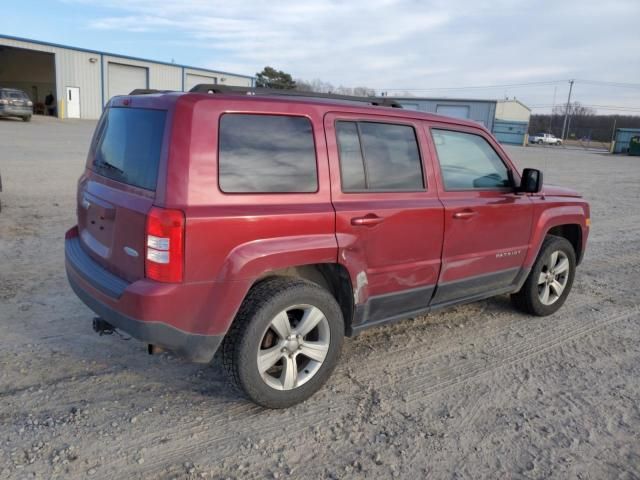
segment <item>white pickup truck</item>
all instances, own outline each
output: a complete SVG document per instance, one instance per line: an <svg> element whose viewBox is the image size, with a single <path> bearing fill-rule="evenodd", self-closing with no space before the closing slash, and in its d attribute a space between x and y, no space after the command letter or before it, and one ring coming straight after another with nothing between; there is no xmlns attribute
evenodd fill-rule
<svg viewBox="0 0 640 480"><path fill-rule="evenodd" d="M544 133L538 133L540 134L533 135L529 137L529 143L536 144L561 145L562 145L562 140L556 137L552 134Z"/></svg>

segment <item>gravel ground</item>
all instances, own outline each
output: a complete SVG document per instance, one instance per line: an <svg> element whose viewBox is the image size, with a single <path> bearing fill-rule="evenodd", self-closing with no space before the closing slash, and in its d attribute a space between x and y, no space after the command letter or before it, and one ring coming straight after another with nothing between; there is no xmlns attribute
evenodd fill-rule
<svg viewBox="0 0 640 480"><path fill-rule="evenodd" d="M582 191L591 202L593 226L587 254L566 305L550 318L533 318L514 312L504 296L373 330L346 342L341 363L327 386L306 403L283 411L264 411L227 388L219 366L192 365L170 355L146 356L144 345L115 336L99 337L91 331L92 313L74 296L66 282L63 264L63 234L75 220L75 182L81 172L94 124L34 117L31 123L0 120L0 166L4 187L0 217L0 478L378 478L640 478L640 207L640 159L561 148L513 147L508 150L519 165L543 168L547 182L567 185Z"/></svg>

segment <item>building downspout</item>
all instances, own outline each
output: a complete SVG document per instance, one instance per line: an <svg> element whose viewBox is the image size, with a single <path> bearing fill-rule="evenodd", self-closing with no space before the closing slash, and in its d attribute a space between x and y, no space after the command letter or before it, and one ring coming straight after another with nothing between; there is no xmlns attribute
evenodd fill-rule
<svg viewBox="0 0 640 480"><path fill-rule="evenodd" d="M103 55L101 52L100 57L100 78L101 100L101 109L103 112L105 104L104 97L105 97L104 92L104 66Z"/></svg>

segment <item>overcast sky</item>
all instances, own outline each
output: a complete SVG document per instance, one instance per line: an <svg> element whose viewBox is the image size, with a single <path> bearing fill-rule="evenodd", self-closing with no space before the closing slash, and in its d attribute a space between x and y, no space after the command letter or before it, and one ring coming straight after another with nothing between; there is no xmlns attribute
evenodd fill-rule
<svg viewBox="0 0 640 480"><path fill-rule="evenodd" d="M253 75L267 64L286 71L296 78L319 79L347 87L366 86L396 94L406 90L416 95L479 98L517 97L541 113L554 103L566 101L569 78L575 78L574 99L589 105L597 105L600 112L640 114L640 0L587 1L481 0L455 1L350 0L346 1L243 1L185 0L173 3L155 0L61 0L51 1L23 0L3 9L1 33L117 53ZM580 80L632 84L636 86L595 85ZM548 82L550 83L492 88L458 88Z"/></svg>

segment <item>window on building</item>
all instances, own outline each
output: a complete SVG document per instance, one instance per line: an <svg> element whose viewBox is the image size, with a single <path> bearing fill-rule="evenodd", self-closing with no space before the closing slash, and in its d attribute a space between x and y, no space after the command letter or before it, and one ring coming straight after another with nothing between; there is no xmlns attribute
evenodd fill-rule
<svg viewBox="0 0 640 480"><path fill-rule="evenodd" d="M226 114L221 117L219 135L219 182L221 190L228 193L275 193L316 192L318 185L315 147L311 122L305 117L277 115L239 114Z"/></svg>
<svg viewBox="0 0 640 480"><path fill-rule="evenodd" d="M508 187L510 183L508 169L492 147L482 136L456 131L433 129L432 135L436 148L441 171L446 190L492 189Z"/></svg>
<svg viewBox="0 0 640 480"><path fill-rule="evenodd" d="M404 125L368 122L338 121L336 128L340 160L342 189L346 192L367 190L380 191L418 191L425 189L422 167L416 135L413 127Z"/></svg>

